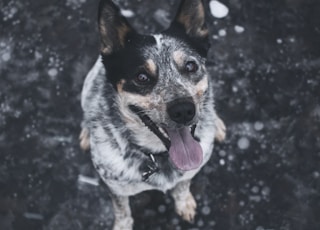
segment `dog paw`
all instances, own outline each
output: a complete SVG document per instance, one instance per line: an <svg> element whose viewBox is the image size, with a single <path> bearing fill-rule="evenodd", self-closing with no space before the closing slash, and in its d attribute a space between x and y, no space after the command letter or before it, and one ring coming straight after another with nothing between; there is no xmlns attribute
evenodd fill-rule
<svg viewBox="0 0 320 230"><path fill-rule="evenodd" d="M90 146L90 142L89 133L88 129L84 128L81 131L79 138L80 142L80 146L83 151L85 151L89 150Z"/></svg>
<svg viewBox="0 0 320 230"><path fill-rule="evenodd" d="M217 118L215 122L216 130L215 139L216 139L221 142L222 141L225 139L226 135L226 127L223 121L219 118Z"/></svg>
<svg viewBox="0 0 320 230"><path fill-rule="evenodd" d="M177 214L181 216L183 220L193 223L196 213L196 206L197 208L196 202L192 194L189 192L188 196L183 200L176 200L175 203L175 207Z"/></svg>
<svg viewBox="0 0 320 230"><path fill-rule="evenodd" d="M132 230L133 228L133 218L131 217L124 217L126 218L116 219L114 223L113 230Z"/></svg>

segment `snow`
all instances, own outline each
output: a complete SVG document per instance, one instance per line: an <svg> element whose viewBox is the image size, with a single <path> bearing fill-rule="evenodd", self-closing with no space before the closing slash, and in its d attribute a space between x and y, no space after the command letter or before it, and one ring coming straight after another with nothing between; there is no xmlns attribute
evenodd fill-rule
<svg viewBox="0 0 320 230"><path fill-rule="evenodd" d="M240 202L239 200L239 206L244 207L245 206L245 202L241 200Z"/></svg>
<svg viewBox="0 0 320 230"><path fill-rule="evenodd" d="M228 155L228 159L229 161L233 161L235 157L233 156L235 155L230 155L232 154Z"/></svg>
<svg viewBox="0 0 320 230"><path fill-rule="evenodd" d="M227 16L229 12L229 9L222 3L216 0L211 0L209 4L210 11L213 16L220 19L221 18L223 18Z"/></svg>
<svg viewBox="0 0 320 230"><path fill-rule="evenodd" d="M209 215L211 212L211 210L209 206L203 206L201 210L201 213L204 215Z"/></svg>
<svg viewBox="0 0 320 230"><path fill-rule="evenodd" d="M284 41L280 38L276 39L276 41L278 44L282 44L283 42Z"/></svg>
<svg viewBox="0 0 320 230"><path fill-rule="evenodd" d="M258 121L254 123L254 128L256 131L260 131L264 128L264 124L261 122Z"/></svg>
<svg viewBox="0 0 320 230"><path fill-rule="evenodd" d="M2 63L2 61L4 62L8 62L12 57L12 50L13 44L11 42L4 40L6 41L1 41L0 44L0 67Z"/></svg>
<svg viewBox="0 0 320 230"><path fill-rule="evenodd" d="M35 55L35 59L38 60L40 60L43 56L40 52L36 51L35 50L35 54L33 55Z"/></svg>
<svg viewBox="0 0 320 230"><path fill-rule="evenodd" d="M133 17L134 16L135 16L134 12L132 10L126 9L121 9L121 13L124 17L129 18Z"/></svg>
<svg viewBox="0 0 320 230"><path fill-rule="evenodd" d="M244 27L237 25L235 25L234 28L235 32L241 34L239 33L243 33L245 31Z"/></svg>
<svg viewBox="0 0 320 230"><path fill-rule="evenodd" d="M269 187L263 187L261 191L261 194L264 196L269 196L270 195L270 191L271 191Z"/></svg>
<svg viewBox="0 0 320 230"><path fill-rule="evenodd" d="M171 221L172 224L175 225L179 224L179 219L177 218L173 218Z"/></svg>
<svg viewBox="0 0 320 230"><path fill-rule="evenodd" d="M99 179L85 176L83 175L79 175L78 178L78 182L81 183L85 183L90 185L97 186L99 185Z"/></svg>
<svg viewBox="0 0 320 230"><path fill-rule="evenodd" d="M83 4L87 1L85 0L66 0L66 5L71 7L71 8L75 10L80 8L82 5Z"/></svg>
<svg viewBox="0 0 320 230"><path fill-rule="evenodd" d="M249 139L245 137L241 137L238 141L237 143L238 147L242 150L248 149L250 144Z"/></svg>
<svg viewBox="0 0 320 230"><path fill-rule="evenodd" d="M197 223L198 228L199 227L203 227L204 225L204 221L201 219L199 219ZM193 228L190 230L199 230L197 228Z"/></svg>
<svg viewBox="0 0 320 230"><path fill-rule="evenodd" d="M297 40L293 37L290 37L289 40L292 44L293 43Z"/></svg>
<svg viewBox="0 0 320 230"><path fill-rule="evenodd" d="M225 163L226 163L224 159L221 159L220 158L219 163L221 166L225 165Z"/></svg>
<svg viewBox="0 0 320 230"><path fill-rule="evenodd" d="M222 37L226 36L227 34L227 33L226 29L220 29L218 32L219 36Z"/></svg>
<svg viewBox="0 0 320 230"><path fill-rule="evenodd" d="M22 215L26 218L29 219L38 220L42 220L44 219L43 215L36 213L26 212Z"/></svg>
<svg viewBox="0 0 320 230"><path fill-rule="evenodd" d="M7 62L8 61L11 59L11 54L8 52L5 53L1 55L3 56L1 57L3 61Z"/></svg>
<svg viewBox="0 0 320 230"><path fill-rule="evenodd" d="M257 195L250 195L249 198L250 201L258 202L257 203L261 201L261 196Z"/></svg>
<svg viewBox="0 0 320 230"><path fill-rule="evenodd" d="M7 21L13 18L14 18L14 17L18 11L17 7L15 5L14 7L14 2L10 2L8 5L8 6L2 8L1 11L3 15L3 21Z"/></svg>
<svg viewBox="0 0 320 230"><path fill-rule="evenodd" d="M220 150L218 154L219 154L220 157L225 157L227 155L226 151L222 150Z"/></svg>
<svg viewBox="0 0 320 230"><path fill-rule="evenodd" d="M215 35L214 35L211 37L215 40L219 39L219 36Z"/></svg>
<svg viewBox="0 0 320 230"><path fill-rule="evenodd" d="M51 77L56 77L58 73L58 70L56 68L52 68L48 70L48 75Z"/></svg>
<svg viewBox="0 0 320 230"><path fill-rule="evenodd" d="M259 187L257 186L253 186L251 189L252 192L254 193L258 193L259 191Z"/></svg>

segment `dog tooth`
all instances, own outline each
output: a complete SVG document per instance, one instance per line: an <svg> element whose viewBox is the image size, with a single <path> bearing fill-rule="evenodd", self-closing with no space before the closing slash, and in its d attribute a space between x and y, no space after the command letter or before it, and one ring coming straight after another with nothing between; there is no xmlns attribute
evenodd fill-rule
<svg viewBox="0 0 320 230"><path fill-rule="evenodd" d="M163 128L160 127L159 129L160 131L163 135L165 137L168 139L169 139L169 137Z"/></svg>

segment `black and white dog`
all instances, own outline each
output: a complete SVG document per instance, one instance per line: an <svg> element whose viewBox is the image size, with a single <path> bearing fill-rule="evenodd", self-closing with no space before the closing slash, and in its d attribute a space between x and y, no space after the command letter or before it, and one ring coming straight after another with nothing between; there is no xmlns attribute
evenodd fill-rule
<svg viewBox="0 0 320 230"><path fill-rule="evenodd" d="M162 33L149 35L138 34L121 14L117 6L110 0L101 0L99 7L99 27L101 39L101 55L87 76L83 88L81 101L84 114L80 139L82 149L91 149L93 165L110 190L114 208L115 219L114 230L132 229L133 225L128 197L146 190L156 189L164 192L170 190L175 202L176 211L185 220L192 221L195 215L196 203L189 189L191 180L209 159L213 150L214 139L223 140L225 135L225 127L214 111L213 87L205 66L208 47L208 32L205 22L204 6L201 0L183 0L176 16L170 27Z"/></svg>

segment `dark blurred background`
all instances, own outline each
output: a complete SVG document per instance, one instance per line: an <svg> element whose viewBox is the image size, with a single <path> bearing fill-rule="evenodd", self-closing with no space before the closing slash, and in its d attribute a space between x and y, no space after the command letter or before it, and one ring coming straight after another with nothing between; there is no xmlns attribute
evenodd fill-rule
<svg viewBox="0 0 320 230"><path fill-rule="evenodd" d="M320 0L220 0L229 10L226 17L219 19L214 17L208 8L208 22L212 46L208 58L208 68L215 83L216 109L227 125L227 138L224 143L216 145L213 156L209 163L193 181L192 190L198 202L198 213L194 224L185 223L175 214L172 199L167 195L156 191L139 194L131 199L136 230L152 230L316 230L320 228ZM81 151L78 145L78 137L82 115L80 105L80 93L84 78L99 54L99 41L96 22L98 0L1 0L0 5L0 230L71 230L75 229L94 230L111 229L113 218L110 200L105 187L93 169L89 154ZM173 17L179 1L117 0L135 28L142 33L154 33L165 28Z"/></svg>

